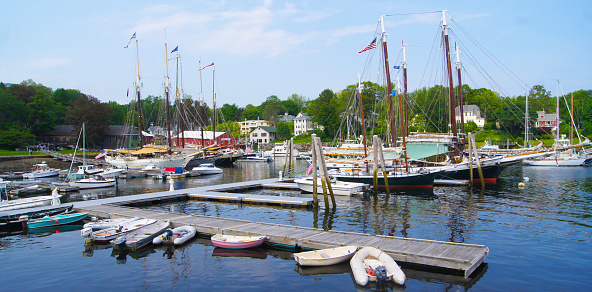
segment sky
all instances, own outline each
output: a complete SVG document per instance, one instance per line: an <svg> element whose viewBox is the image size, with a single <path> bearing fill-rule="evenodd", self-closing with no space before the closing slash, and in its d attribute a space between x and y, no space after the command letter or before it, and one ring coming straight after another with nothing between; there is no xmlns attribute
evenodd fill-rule
<svg viewBox="0 0 592 292"><path fill-rule="evenodd" d="M444 9L453 41L461 48L460 57L466 72L463 82L474 88L492 88L506 96L524 95L533 85L543 85L553 96L592 87L592 0L403 1L396 0L256 1L150 1L0 0L0 82L17 83L30 79L53 89L77 89L104 102L128 103L133 97L139 59L142 96L162 96L168 60L168 73L173 92L177 82L182 83L184 93L198 100L201 96L210 105L215 91L218 106L228 103L243 107L248 104L259 105L273 94L284 100L294 93L315 100L325 88L338 92L357 82L359 74L362 81L379 82L380 48L358 53L376 37L380 16L384 15L390 65L401 65L402 42L406 44L409 92L428 85L440 69L427 62L443 49L437 39ZM495 82L480 81L478 75L485 75ZM391 69L393 83L401 71ZM199 75L200 61L202 67L214 62L215 66L203 69ZM170 53L177 45L180 58ZM137 37L129 42L135 31ZM182 69L177 71L177 60Z"/></svg>

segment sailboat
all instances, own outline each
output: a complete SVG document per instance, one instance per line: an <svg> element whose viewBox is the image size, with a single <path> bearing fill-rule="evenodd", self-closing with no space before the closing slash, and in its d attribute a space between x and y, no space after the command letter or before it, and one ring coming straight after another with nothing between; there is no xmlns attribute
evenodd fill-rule
<svg viewBox="0 0 592 292"><path fill-rule="evenodd" d="M111 187L116 185L116 180L112 178L107 178L103 177L98 174L93 175L88 175L84 178L77 180L69 182L70 186L77 187L81 189L87 189L98 188ZM86 165L85 144L85 123L82 124L83 146L83 165Z"/></svg>
<svg viewBox="0 0 592 292"><path fill-rule="evenodd" d="M152 165L158 168L175 167L185 167L189 161L195 157L200 152L184 153L180 149L174 150L172 146L172 140L170 124L169 103L169 88L168 65L168 50L166 40L165 43L166 77L164 86L166 99L167 133L168 146L156 145L145 145L142 127L141 94L140 89L141 85L140 81L139 58L139 49L138 40L135 33L132 37L136 39L136 56L138 73L135 86L138 106L138 129L140 148L135 150L120 149L114 150L109 150L104 160L109 164L118 168L133 168L140 169Z"/></svg>
<svg viewBox="0 0 592 292"><path fill-rule="evenodd" d="M557 96L556 111L556 136L553 148L553 153L550 155L545 157L533 159L527 159L523 161L523 165L534 166L584 166L592 163L592 155L585 151L583 147L590 146L590 142L587 137L583 142L576 127L575 129L579 139L580 139L580 143L576 145L571 145L572 138L568 139L563 135L560 136L560 122L559 113L560 97L558 92ZM571 115L571 111L568 106L569 111ZM572 126L573 124L573 116L572 118Z"/></svg>
<svg viewBox="0 0 592 292"><path fill-rule="evenodd" d="M432 171L414 168L409 168L406 153L403 145L402 153L397 154L393 159L399 160L403 163L402 156L404 159L404 166L398 169L387 171L386 178L383 178L384 174L379 176L377 184L379 188L384 188L388 184L389 187L400 188L432 188L437 174L438 170ZM390 135L393 147L396 146L396 136L395 121L392 97L396 95L395 91L392 91L391 79L389 65L387 45L387 35L384 24L384 15L379 19L381 30L380 38L382 43L382 50L384 63L386 86L386 90L385 94L389 101L389 121ZM368 184L374 184L374 175L370 173L365 169L357 167L349 169L345 168L330 174L338 180L348 182L356 182ZM376 48L376 41L377 37L373 42L360 52L360 53L372 48ZM402 109L402 102L399 96L399 108ZM365 153L365 137L362 137ZM402 129L403 138L406 132ZM366 128L364 123L362 128ZM360 90L360 84L358 84Z"/></svg>

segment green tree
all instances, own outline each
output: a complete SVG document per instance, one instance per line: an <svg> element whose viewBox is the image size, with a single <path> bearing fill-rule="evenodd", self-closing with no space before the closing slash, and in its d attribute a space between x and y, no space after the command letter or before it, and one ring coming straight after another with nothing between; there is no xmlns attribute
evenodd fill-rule
<svg viewBox="0 0 592 292"><path fill-rule="evenodd" d="M78 131L79 131L83 123L85 123L86 131L86 143L92 147L101 147L104 137L108 131L108 123L112 113L110 106L106 103L102 103L95 97L83 94L74 100L73 100L67 112L65 120L69 123L76 126Z"/></svg>
<svg viewBox="0 0 592 292"><path fill-rule="evenodd" d="M313 100L308 108L308 113L311 118L311 121L316 124L323 127L322 134L322 138L334 138L339 126L339 118L340 112L338 112L338 106L336 97L333 91L329 89L325 89L319 96L317 99Z"/></svg>
<svg viewBox="0 0 592 292"><path fill-rule="evenodd" d="M291 138L293 134L294 122L292 121L290 122L278 122L276 130L276 134L278 135L278 139L283 140L285 140Z"/></svg>
<svg viewBox="0 0 592 292"><path fill-rule="evenodd" d="M284 113L285 111L283 107L280 102L280 100L277 96L273 95L267 98L266 101L261 104L262 112L263 116L262 117L269 122L274 125L278 122L279 119L278 116L280 113Z"/></svg>
<svg viewBox="0 0 592 292"><path fill-rule="evenodd" d="M260 107L252 105L253 104L248 104L244 109L243 114L243 118L247 120L257 120L261 118L262 117L262 113Z"/></svg>
<svg viewBox="0 0 592 292"><path fill-rule="evenodd" d="M11 150L28 145L34 144L35 139L34 135L25 131L22 131L15 128L12 128L7 130L0 130L0 149Z"/></svg>
<svg viewBox="0 0 592 292"><path fill-rule="evenodd" d="M2 110L0 110L0 130L7 130L14 126L18 126L25 127L28 123L29 110L26 106L25 102L19 99L15 96L9 93L9 92L5 86L0 88L0 103L2 106Z"/></svg>
<svg viewBox="0 0 592 292"><path fill-rule="evenodd" d="M108 123L111 125L125 125L126 118L127 106L125 105L121 105L114 101L109 101L108 104L111 109L112 113L109 119Z"/></svg>
<svg viewBox="0 0 592 292"><path fill-rule="evenodd" d="M58 115L61 111L61 105L57 104L46 91L38 91L35 97L32 98L30 103L26 104L29 111L29 125L32 133L39 137L44 135L48 131L52 130L57 125L58 119Z"/></svg>
<svg viewBox="0 0 592 292"><path fill-rule="evenodd" d="M229 105L231 104L222 104L224 105L220 108L220 112L224 118L225 121L237 121L237 117L238 107L236 104Z"/></svg>

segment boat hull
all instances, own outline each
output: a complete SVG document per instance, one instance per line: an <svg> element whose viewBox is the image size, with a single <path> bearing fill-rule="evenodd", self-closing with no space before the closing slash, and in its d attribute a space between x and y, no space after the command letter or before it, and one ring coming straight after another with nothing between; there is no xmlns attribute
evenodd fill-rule
<svg viewBox="0 0 592 292"><path fill-rule="evenodd" d="M71 214L58 215L47 217L36 219L29 221L28 226L30 228L39 228L55 226L75 223L80 221L87 217L88 213L74 213Z"/></svg>
<svg viewBox="0 0 592 292"><path fill-rule="evenodd" d="M523 160L523 164L529 166L584 166L591 163L592 159L583 158L573 159L555 159L551 157L543 159L535 160Z"/></svg>
<svg viewBox="0 0 592 292"><path fill-rule="evenodd" d="M402 175L389 175L387 178L389 188L398 188L402 189L417 188L433 188L434 180L438 173L436 172L431 172L429 173L413 173ZM374 185L374 177L370 175L356 175L358 174L349 175L333 174L334 177L339 180L349 182L356 182L365 184ZM381 175L377 175L377 188L386 188L384 177Z"/></svg>
<svg viewBox="0 0 592 292"><path fill-rule="evenodd" d="M325 266L337 264L350 260L354 255L357 250L357 246L344 246L340 247L303 252L293 254L294 258L297 263L302 266Z"/></svg>
<svg viewBox="0 0 592 292"><path fill-rule="evenodd" d="M185 243L189 240L193 238L197 233L195 228L191 226L182 226L173 229L167 229L162 235L158 236L153 239L153 244L158 245L158 244L177 245L175 246L181 245ZM170 230L170 234L169 231Z"/></svg>
<svg viewBox="0 0 592 292"><path fill-rule="evenodd" d="M86 242L89 243L105 244L110 242L110 241L119 237L127 233L148 225L155 224L157 221L153 219L140 219L120 225L117 227L109 228L93 232L87 233L89 234L83 233L81 235L86 238Z"/></svg>
<svg viewBox="0 0 592 292"><path fill-rule="evenodd" d="M221 248L234 249L243 249L248 248L257 247L263 244L267 238L266 236L261 236L257 237L251 236L235 236L227 235L217 234L212 236L211 240L213 245Z"/></svg>
<svg viewBox="0 0 592 292"><path fill-rule="evenodd" d="M114 157L106 156L105 161L111 165L118 168L142 168L151 165L155 166L156 168L177 167L185 167L188 163L193 157L185 155L172 155L167 157L155 158L148 158L126 157Z"/></svg>
<svg viewBox="0 0 592 292"><path fill-rule="evenodd" d="M70 182L70 186L77 187L81 189L88 189L101 188L112 187L116 185L116 180L114 179L107 179L104 181L99 181L84 179L82 179L82 180Z"/></svg>
<svg viewBox="0 0 592 292"><path fill-rule="evenodd" d="M333 191L334 195L348 196L355 195L359 194L363 192L364 188L370 186L367 184L351 182L335 181L337 182L331 182L331 187ZM300 179L295 179L294 181L302 191L312 193L314 189L313 182L312 178L304 178ZM323 189L321 179L317 177L317 193L323 193Z"/></svg>

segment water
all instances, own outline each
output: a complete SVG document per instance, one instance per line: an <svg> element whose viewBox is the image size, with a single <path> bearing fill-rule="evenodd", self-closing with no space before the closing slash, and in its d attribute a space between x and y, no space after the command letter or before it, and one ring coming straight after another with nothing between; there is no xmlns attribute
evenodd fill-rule
<svg viewBox="0 0 592 292"><path fill-rule="evenodd" d="M400 192L366 200L360 197L338 198L336 210L327 212L322 207L319 211L196 201L168 203L149 207L153 209L203 215L335 230L399 236L486 245L490 250L484 266L469 279L423 271L405 270L408 280L404 287L390 286L388 290L431 291L467 290L486 291L514 290L527 291L587 291L592 283L588 275L592 264L590 253L592 246L592 167L556 168L542 168L515 166L504 170L497 186L490 186L483 192L455 187L437 187L429 191ZM198 239L180 248L154 247L123 256L101 246L86 247L78 229L68 226L39 233L0 238L0 272L3 291L58 290L120 290L130 291L219 289L230 290L307 291L311 290L344 291L363 290L369 287L357 287L350 275L348 265L319 269L298 269L289 252L260 249L244 251L228 251L215 249L207 239ZM273 163L238 164L233 168L226 168L223 174L191 178L175 183L175 188L182 188L275 177L283 164L278 160ZM63 199L70 201L84 200L167 190L168 182L146 179L121 180L117 189L75 193ZM281 191L285 195L306 197L311 195ZM524 189L517 187L524 177L529 177ZM303 172L306 164L301 162L299 166Z"/></svg>

